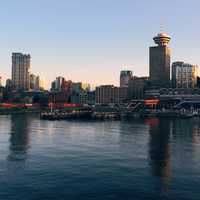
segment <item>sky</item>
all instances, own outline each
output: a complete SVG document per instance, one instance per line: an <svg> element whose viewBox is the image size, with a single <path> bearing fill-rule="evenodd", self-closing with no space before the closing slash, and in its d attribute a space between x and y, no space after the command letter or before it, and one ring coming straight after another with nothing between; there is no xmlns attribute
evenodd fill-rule
<svg viewBox="0 0 200 200"><path fill-rule="evenodd" d="M120 70L132 70L134 75L139 76L146 76L149 72L149 47L154 45L152 38L158 33L162 31L168 33L171 37L170 46L172 50L172 62L179 60L200 65L200 41L199 37L200 33L200 0L170 0L166 1L158 0L20 0L16 1L10 0L0 0L0 75L5 83L6 79L11 77L11 56L12 52L31 53L31 72L39 75L44 78L47 89L50 85L50 82L54 80L56 76L64 76L67 80L87 82L97 85L104 84L110 84L119 85L119 76Z"/></svg>

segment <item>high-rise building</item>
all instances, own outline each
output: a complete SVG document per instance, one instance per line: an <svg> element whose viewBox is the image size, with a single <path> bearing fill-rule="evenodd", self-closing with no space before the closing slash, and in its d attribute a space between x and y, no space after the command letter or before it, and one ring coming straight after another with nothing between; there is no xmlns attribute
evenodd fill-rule
<svg viewBox="0 0 200 200"><path fill-rule="evenodd" d="M172 65L172 86L175 88L195 88L197 85L198 67L197 65L194 65L182 62L174 62Z"/></svg>
<svg viewBox="0 0 200 200"><path fill-rule="evenodd" d="M30 77L30 89L36 91L38 91L42 89L43 88L42 83L42 82L39 75L37 75L31 74Z"/></svg>
<svg viewBox="0 0 200 200"><path fill-rule="evenodd" d="M159 33L158 35L153 38L154 42L159 46L156 46L150 47L149 54L150 52L149 62L150 68L149 73L150 71L150 82L152 86L159 87L169 87L170 85L170 49L167 45L169 42L171 38L166 34L164 33Z"/></svg>
<svg viewBox="0 0 200 200"><path fill-rule="evenodd" d="M6 81L6 85L5 86L7 90L12 90L13 88L13 84L11 79L7 79Z"/></svg>
<svg viewBox="0 0 200 200"><path fill-rule="evenodd" d="M55 78L57 79L52 82L51 90L57 91L61 91L62 89L62 85L64 81L65 83L65 78L60 76Z"/></svg>
<svg viewBox="0 0 200 200"><path fill-rule="evenodd" d="M30 71L29 73L31 62L31 58L29 54L28 55L20 53L12 53L12 81L14 88L18 90L18 89L23 90L29 90L30 86Z"/></svg>
<svg viewBox="0 0 200 200"><path fill-rule="evenodd" d="M38 75L36 81L39 86L40 90L44 90L45 88L45 80L39 76Z"/></svg>
<svg viewBox="0 0 200 200"><path fill-rule="evenodd" d="M124 70L120 72L120 87L128 87L128 83L129 81L132 77L132 71L126 70Z"/></svg>
<svg viewBox="0 0 200 200"><path fill-rule="evenodd" d="M0 75L0 88L2 85L2 77Z"/></svg>
<svg viewBox="0 0 200 200"><path fill-rule="evenodd" d="M43 89L42 82L39 75L37 76L36 77L35 86L35 90L39 91L39 90Z"/></svg>
<svg viewBox="0 0 200 200"><path fill-rule="evenodd" d="M37 76L33 74L30 74L30 89L32 90L36 90L36 78Z"/></svg>

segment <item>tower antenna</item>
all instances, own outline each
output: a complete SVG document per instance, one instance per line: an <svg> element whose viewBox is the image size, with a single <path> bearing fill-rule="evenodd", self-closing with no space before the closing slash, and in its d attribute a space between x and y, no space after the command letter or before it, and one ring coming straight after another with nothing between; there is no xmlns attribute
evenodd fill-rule
<svg viewBox="0 0 200 200"><path fill-rule="evenodd" d="M162 22L160 25L160 33L164 33L164 26Z"/></svg>

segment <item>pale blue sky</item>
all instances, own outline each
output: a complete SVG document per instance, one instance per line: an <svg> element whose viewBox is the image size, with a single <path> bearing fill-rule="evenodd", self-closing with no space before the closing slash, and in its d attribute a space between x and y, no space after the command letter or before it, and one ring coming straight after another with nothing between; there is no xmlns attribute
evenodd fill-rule
<svg viewBox="0 0 200 200"><path fill-rule="evenodd" d="M125 64L136 75L148 75L148 47L153 45L152 37L159 32L161 28L172 37L170 44L172 51L172 61L181 60L195 64L200 64L200 0L169 0L167 1L157 0L53 0L0 0L1 4L0 9L0 75L5 79L11 76L11 53L14 51L25 53L30 53L32 57L32 67L31 71L44 77L48 85L56 76L61 75L69 79L97 84L108 84L112 83L118 85L119 73L120 69L126 69Z"/></svg>

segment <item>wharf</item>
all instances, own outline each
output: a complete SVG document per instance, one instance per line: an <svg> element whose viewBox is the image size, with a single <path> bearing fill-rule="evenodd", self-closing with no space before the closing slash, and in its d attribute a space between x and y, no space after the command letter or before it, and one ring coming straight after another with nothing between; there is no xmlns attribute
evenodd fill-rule
<svg viewBox="0 0 200 200"><path fill-rule="evenodd" d="M56 110L58 111L45 111L40 113L40 114L41 119L53 120L74 119L84 119L105 120L120 120L124 119L145 118L150 118L154 117L159 118L191 118L195 116L200 118L200 115L195 112L191 111L173 110L163 110L165 111L159 110L145 110L142 112L123 112L117 111L119 112L114 111L110 112L106 111L102 111L86 110L62 111Z"/></svg>
<svg viewBox="0 0 200 200"><path fill-rule="evenodd" d="M71 119L80 119L87 118L91 116L91 111L75 111L69 112L63 111L65 112L49 111L44 111L46 112L41 112L40 115L41 119L54 120Z"/></svg>

